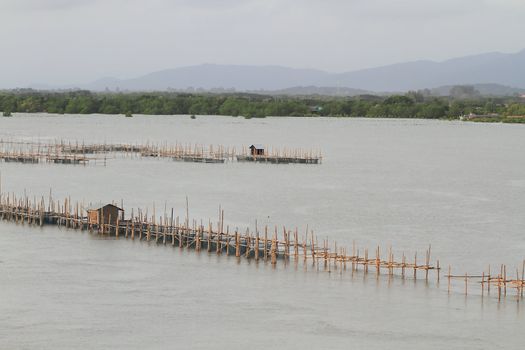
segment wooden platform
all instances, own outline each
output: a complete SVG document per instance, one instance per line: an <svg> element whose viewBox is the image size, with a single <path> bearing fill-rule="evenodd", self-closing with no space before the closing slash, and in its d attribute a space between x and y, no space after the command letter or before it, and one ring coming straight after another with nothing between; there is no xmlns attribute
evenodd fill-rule
<svg viewBox="0 0 525 350"><path fill-rule="evenodd" d="M251 155L245 155L241 156L237 156L237 161L242 162L256 162L261 163L284 164L319 164L321 159L317 158L290 157L269 156L259 155L253 156Z"/></svg>

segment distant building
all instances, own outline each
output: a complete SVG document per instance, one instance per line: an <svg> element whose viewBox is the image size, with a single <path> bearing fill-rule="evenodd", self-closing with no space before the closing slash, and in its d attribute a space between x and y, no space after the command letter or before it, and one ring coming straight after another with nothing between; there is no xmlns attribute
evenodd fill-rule
<svg viewBox="0 0 525 350"><path fill-rule="evenodd" d="M264 155L265 154L265 150L263 145L259 144L254 144L249 147L252 156L260 155Z"/></svg>
<svg viewBox="0 0 525 350"><path fill-rule="evenodd" d="M124 210L112 204L97 203L86 208L88 216L88 223L92 225L98 225L107 224L116 225L117 221L120 215L120 220L124 220Z"/></svg>
<svg viewBox="0 0 525 350"><path fill-rule="evenodd" d="M484 118L482 119L491 118L498 118L501 116L497 113L483 114L484 115L471 113L470 114L461 116L460 119L461 120L466 120L477 119Z"/></svg>
<svg viewBox="0 0 525 350"><path fill-rule="evenodd" d="M323 107L321 106L310 106L309 108L310 112L315 113L319 113L323 111Z"/></svg>

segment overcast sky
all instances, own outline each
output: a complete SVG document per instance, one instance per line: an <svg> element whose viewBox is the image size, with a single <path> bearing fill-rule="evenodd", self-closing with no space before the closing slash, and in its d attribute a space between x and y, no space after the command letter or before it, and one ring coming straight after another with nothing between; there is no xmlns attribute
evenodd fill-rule
<svg viewBox="0 0 525 350"><path fill-rule="evenodd" d="M525 0L0 0L0 87L18 87L36 83L61 84L89 82L105 76L128 78L158 70L205 63L263 65L278 65L301 68L314 68L335 72L347 71L387 64L422 59L443 60L448 58L493 51L516 52L525 48Z"/></svg>

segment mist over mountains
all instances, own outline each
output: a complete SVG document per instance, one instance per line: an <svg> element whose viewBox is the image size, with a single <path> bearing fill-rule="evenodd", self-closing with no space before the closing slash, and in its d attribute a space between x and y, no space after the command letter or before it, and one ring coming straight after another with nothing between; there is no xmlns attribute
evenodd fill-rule
<svg viewBox="0 0 525 350"><path fill-rule="evenodd" d="M498 53L488 53L451 59L442 62L426 61L419 61L395 64L374 68L342 73L333 73L312 69L299 69L276 66L261 66L205 64L159 71L131 79L104 78L85 85L69 86L96 91L112 90L129 91L178 90L192 89L261 92L266 91L287 94L353 95L367 93L402 92L412 90L433 89L440 94L446 94L447 87L458 85L475 85L484 94L500 95L525 92L525 50L510 54Z"/></svg>

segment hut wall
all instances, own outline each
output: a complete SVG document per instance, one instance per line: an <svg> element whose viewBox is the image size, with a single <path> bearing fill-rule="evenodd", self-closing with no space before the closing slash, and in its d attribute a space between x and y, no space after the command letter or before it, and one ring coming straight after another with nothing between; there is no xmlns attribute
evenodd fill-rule
<svg viewBox="0 0 525 350"><path fill-rule="evenodd" d="M99 224L99 211L97 210L89 210L88 213L88 220L89 224L95 225Z"/></svg>
<svg viewBox="0 0 525 350"><path fill-rule="evenodd" d="M117 222L119 214L119 209L113 206L107 206L100 209L102 213L102 219L104 224L108 224L115 225Z"/></svg>

